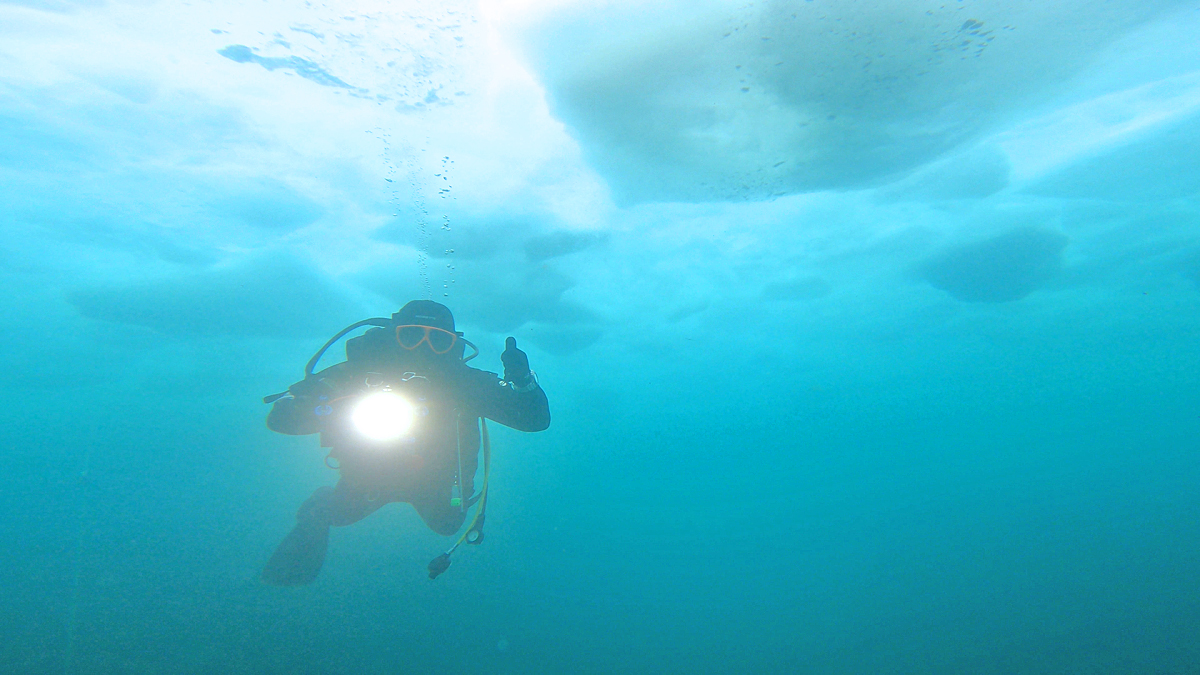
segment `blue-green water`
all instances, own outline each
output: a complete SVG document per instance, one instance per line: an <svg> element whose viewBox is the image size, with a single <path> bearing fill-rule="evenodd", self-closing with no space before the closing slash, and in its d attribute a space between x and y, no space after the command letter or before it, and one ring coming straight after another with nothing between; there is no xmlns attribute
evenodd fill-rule
<svg viewBox="0 0 1200 675"><path fill-rule="evenodd" d="M1200 393L1200 4L1194 1L1018 2L473 2L361 4L28 2L0 2L0 331L4 480L0 485L0 673L1191 673L1200 671ZM533 435L492 426L494 461L486 543L459 551L449 572L430 582L424 565L449 544L400 503L333 533L326 565L314 585L280 590L257 577L305 497L336 479L315 439L269 433L261 397L287 387L326 338L359 317L387 315L413 297L444 301L483 354L471 365L498 371L505 336L517 336L550 399L553 425Z"/></svg>

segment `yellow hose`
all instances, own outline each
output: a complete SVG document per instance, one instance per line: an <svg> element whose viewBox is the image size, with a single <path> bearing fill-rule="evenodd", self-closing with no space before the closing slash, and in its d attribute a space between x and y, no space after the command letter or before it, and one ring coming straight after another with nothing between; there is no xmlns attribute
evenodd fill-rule
<svg viewBox="0 0 1200 675"><path fill-rule="evenodd" d="M469 525L460 537L446 553L452 553L467 537L469 533L473 531L476 524L485 511L487 499L490 473L490 442L486 419L481 419L481 437L484 460L484 482L480 494L479 505Z"/></svg>

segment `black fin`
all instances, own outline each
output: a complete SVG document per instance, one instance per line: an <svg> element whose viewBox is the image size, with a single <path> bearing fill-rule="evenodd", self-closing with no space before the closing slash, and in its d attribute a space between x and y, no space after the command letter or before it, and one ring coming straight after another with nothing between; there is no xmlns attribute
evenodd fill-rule
<svg viewBox="0 0 1200 675"><path fill-rule="evenodd" d="M267 563L262 573L262 581L270 585L285 586L295 586L311 583L317 576L323 564L329 539L329 526L323 523L301 522L285 537Z"/></svg>

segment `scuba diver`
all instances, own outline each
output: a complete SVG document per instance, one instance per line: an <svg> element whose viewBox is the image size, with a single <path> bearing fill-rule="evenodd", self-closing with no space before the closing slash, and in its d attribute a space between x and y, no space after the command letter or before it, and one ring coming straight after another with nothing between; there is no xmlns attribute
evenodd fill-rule
<svg viewBox="0 0 1200 675"><path fill-rule="evenodd" d="M387 319L373 318L355 323L330 339L306 365L304 378L282 393L263 399L273 404L266 425L275 432L292 435L320 434L321 446L331 448L325 463L341 471L336 487L319 487L299 508L296 525L278 546L263 570L262 581L274 585L302 585L314 581L323 563L331 527L353 524L390 502L408 502L432 531L451 537L462 527L469 507L479 502L472 522L455 544L428 565L431 580L450 566L449 556L462 542L481 543L490 457L486 418L520 431L542 431L550 425L548 401L515 338L509 337L502 355L503 377L465 365L479 351L455 329L452 313L444 305L426 300L414 300ZM373 326L366 332L345 342L346 360L315 373L314 369L324 352L341 337L362 326ZM482 439L485 478L478 494L473 491ZM468 345L474 353L464 358Z"/></svg>

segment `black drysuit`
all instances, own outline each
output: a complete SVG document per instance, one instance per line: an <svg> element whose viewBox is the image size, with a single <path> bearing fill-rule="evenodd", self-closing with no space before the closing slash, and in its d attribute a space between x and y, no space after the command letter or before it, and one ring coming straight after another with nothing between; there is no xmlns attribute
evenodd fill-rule
<svg viewBox="0 0 1200 675"><path fill-rule="evenodd" d="M465 518L464 509L451 503L451 490L461 462L460 490L463 503L472 495L480 445L479 418L485 418L521 431L539 431L549 427L550 417L547 399L539 385L528 391L515 391L494 374L469 367L453 352L434 359L418 359L397 345L390 331L378 327L346 343L347 360L289 388L291 395L275 402L266 422L276 432L294 435L321 433L321 445L328 448L342 475L335 488L321 487L299 508L296 527L268 564L263 579L280 584L305 583L315 576L323 560L329 525L351 525L389 502L410 502L431 529L446 536L458 532ZM418 413L411 436L392 442L365 442L351 426L349 413L365 392L384 384L414 403Z"/></svg>

